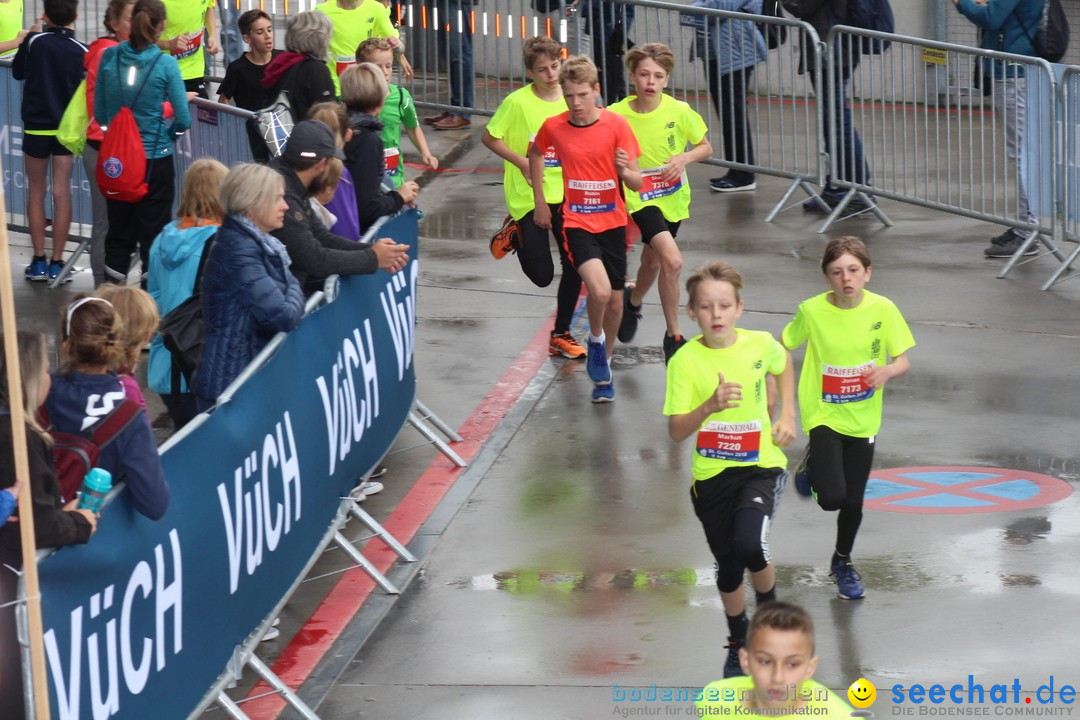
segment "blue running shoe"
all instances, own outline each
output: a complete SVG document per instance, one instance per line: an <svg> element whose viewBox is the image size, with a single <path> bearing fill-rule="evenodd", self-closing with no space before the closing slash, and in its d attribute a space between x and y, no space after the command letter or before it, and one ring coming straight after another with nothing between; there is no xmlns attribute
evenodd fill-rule
<svg viewBox="0 0 1080 720"><path fill-rule="evenodd" d="M833 564L830 573L837 585L839 598L852 600L861 599L866 595L859 575L850 559L844 559Z"/></svg>
<svg viewBox="0 0 1080 720"><path fill-rule="evenodd" d="M615 394L613 382L610 381L606 383L597 383L592 392L592 403L610 403L614 401Z"/></svg>
<svg viewBox="0 0 1080 720"><path fill-rule="evenodd" d="M63 269L65 263L58 261L53 261L49 263L48 270L48 279L50 282L55 280L59 276ZM66 283L71 282L72 279L70 273L64 278L63 282Z"/></svg>
<svg viewBox="0 0 1080 720"><path fill-rule="evenodd" d="M606 352L605 343L601 342L594 342L590 340L587 343L587 371L590 379L595 383L608 383L612 380L610 366L607 359Z"/></svg>
<svg viewBox="0 0 1080 720"><path fill-rule="evenodd" d="M724 665L724 678L740 677L746 674L743 670L739 658L739 650L745 644L729 636L728 641L728 655Z"/></svg>
<svg viewBox="0 0 1080 720"><path fill-rule="evenodd" d="M796 490L800 496L808 498L812 496L813 492L811 484L811 476L808 464L810 451L808 446L803 457L795 471L794 481Z"/></svg>
<svg viewBox="0 0 1080 720"><path fill-rule="evenodd" d="M49 280L49 268L48 261L43 257L36 257L32 259L31 264L26 267L24 276L28 280L36 282L44 282Z"/></svg>

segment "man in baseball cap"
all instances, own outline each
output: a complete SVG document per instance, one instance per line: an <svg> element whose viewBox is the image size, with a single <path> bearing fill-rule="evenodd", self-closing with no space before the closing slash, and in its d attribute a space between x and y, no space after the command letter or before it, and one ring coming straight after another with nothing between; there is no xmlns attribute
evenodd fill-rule
<svg viewBox="0 0 1080 720"><path fill-rule="evenodd" d="M346 275L374 273L378 268L394 273L402 269L408 261L407 251L410 247L382 237L373 244L359 243L330 232L316 216L309 202L309 187L326 173L330 158L345 159L342 150L337 147L333 133L327 125L319 121L305 120L295 125L282 154L269 163L285 178L285 199L288 205L283 227L271 233L286 246L291 260L290 268L308 294L321 288L325 278L333 274Z"/></svg>

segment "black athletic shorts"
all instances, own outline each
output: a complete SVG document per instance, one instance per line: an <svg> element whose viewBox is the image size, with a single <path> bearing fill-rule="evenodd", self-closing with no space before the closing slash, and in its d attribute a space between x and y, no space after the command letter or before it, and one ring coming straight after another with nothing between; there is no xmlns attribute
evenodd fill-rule
<svg viewBox="0 0 1080 720"><path fill-rule="evenodd" d="M620 291L624 289L627 266L625 227L618 227L597 233L574 227L564 227L563 240L568 256L575 269L579 269L584 262L593 259L601 260L609 278L612 290Z"/></svg>
<svg viewBox="0 0 1080 720"><path fill-rule="evenodd" d="M72 155L71 151L61 144L55 135L38 135L24 134L22 144L23 154L36 159L46 159L52 156L68 156Z"/></svg>
<svg viewBox="0 0 1080 720"><path fill-rule="evenodd" d="M681 222L669 222L663 215L662 211L654 206L646 206L630 215L641 231L641 238L643 243L650 244L653 238L660 233L667 231L676 237Z"/></svg>
<svg viewBox="0 0 1080 720"><path fill-rule="evenodd" d="M702 524L709 545L715 554L722 555L730 552L734 533L733 525L735 513L742 508L757 509L771 518L775 510L777 500L787 480L787 473L781 468L764 468L755 466L729 468L706 480L695 481L691 488L691 498L695 512Z"/></svg>

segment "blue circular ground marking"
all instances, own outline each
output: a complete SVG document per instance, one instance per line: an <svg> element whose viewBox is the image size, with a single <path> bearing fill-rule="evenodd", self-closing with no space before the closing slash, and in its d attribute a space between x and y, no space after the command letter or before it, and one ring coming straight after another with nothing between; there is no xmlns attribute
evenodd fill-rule
<svg viewBox="0 0 1080 720"><path fill-rule="evenodd" d="M1061 500L1073 493L1071 485L1063 480L1045 475L1009 469L951 466L929 466L878 470L871 473L865 496L865 507L875 510L912 513L945 513L958 514L1014 511L1047 505Z"/></svg>

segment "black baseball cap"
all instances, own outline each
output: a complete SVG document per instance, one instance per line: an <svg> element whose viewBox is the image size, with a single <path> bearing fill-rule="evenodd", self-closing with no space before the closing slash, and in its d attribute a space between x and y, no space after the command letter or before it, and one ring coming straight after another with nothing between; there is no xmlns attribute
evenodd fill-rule
<svg viewBox="0 0 1080 720"><path fill-rule="evenodd" d="M295 125L284 148L284 154L293 158L315 160L331 157L335 157L341 160L345 160L345 156L341 149L337 147L332 130L323 122L312 120L305 120Z"/></svg>

